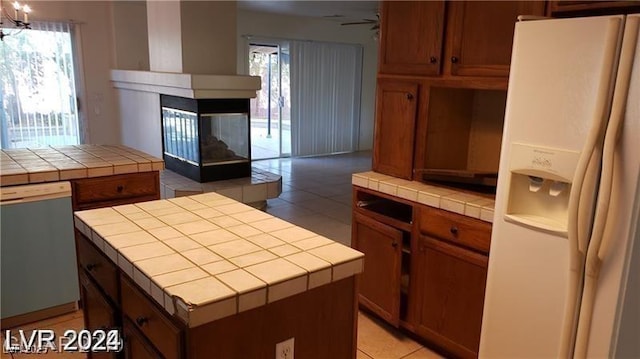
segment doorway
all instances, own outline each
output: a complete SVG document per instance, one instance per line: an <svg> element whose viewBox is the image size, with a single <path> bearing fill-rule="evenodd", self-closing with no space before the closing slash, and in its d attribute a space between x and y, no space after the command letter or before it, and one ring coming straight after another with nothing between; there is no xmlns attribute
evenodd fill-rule
<svg viewBox="0 0 640 359"><path fill-rule="evenodd" d="M265 43L249 43L249 75L261 77L261 90L257 92L257 97L251 100L251 159L256 160L291 156L290 80L289 52L288 47L281 44Z"/></svg>

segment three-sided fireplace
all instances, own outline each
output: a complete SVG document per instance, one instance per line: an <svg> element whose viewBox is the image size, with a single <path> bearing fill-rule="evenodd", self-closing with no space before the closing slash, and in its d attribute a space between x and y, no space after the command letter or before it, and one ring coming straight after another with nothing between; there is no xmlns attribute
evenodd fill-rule
<svg viewBox="0 0 640 359"><path fill-rule="evenodd" d="M166 168L199 182L205 182L251 176L250 144L250 130L249 99L192 99L166 95L161 95L163 154Z"/></svg>

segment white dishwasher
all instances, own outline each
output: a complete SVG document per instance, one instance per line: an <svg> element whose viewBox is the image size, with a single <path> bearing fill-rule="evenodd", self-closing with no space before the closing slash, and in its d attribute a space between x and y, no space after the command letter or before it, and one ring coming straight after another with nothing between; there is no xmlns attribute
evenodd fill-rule
<svg viewBox="0 0 640 359"><path fill-rule="evenodd" d="M71 202L71 187L69 182L54 182L50 183L18 186L0 187L0 294L1 300L0 311L3 322L21 324L29 321L38 320L76 308L79 295L73 224L73 214Z"/></svg>

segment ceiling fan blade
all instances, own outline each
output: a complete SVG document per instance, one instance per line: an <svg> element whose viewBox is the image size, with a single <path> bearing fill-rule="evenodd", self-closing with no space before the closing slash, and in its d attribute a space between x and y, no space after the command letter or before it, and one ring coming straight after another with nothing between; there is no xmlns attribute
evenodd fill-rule
<svg viewBox="0 0 640 359"><path fill-rule="evenodd" d="M341 25L352 25L369 24L376 23L376 21L364 21L360 22L351 22L341 23Z"/></svg>

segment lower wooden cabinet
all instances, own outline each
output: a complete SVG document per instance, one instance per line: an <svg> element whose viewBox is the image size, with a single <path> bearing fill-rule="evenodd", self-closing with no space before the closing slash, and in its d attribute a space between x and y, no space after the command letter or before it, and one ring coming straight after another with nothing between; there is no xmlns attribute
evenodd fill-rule
<svg viewBox="0 0 640 359"><path fill-rule="evenodd" d="M77 179L71 181L72 191L72 204L74 210L83 210L103 207L120 205L160 199L159 171L151 171L107 176Z"/></svg>
<svg viewBox="0 0 640 359"><path fill-rule="evenodd" d="M147 338L154 343L159 352L167 359L179 359L182 345L181 334L181 329L174 324L163 311L156 306L147 296L139 291L132 282L123 277L121 283L122 283L121 304L124 318L132 321L137 329Z"/></svg>
<svg viewBox="0 0 640 359"><path fill-rule="evenodd" d="M117 311L84 272L81 269L79 272L81 296L84 314L84 328L93 332L98 329L113 329L119 327L119 316ZM88 358L116 358L118 353L111 352L109 353L88 353Z"/></svg>
<svg viewBox="0 0 640 359"><path fill-rule="evenodd" d="M486 280L491 229L490 223L413 202L362 187L354 186L353 198L352 245L365 254L364 270L359 280L360 306L377 315L389 323L412 332L443 352L448 357L471 358L477 357L479 345Z"/></svg>
<svg viewBox="0 0 640 359"><path fill-rule="evenodd" d="M414 295L416 315L415 329L418 334L440 345L448 352L460 357L476 357L479 345L488 260L487 256L448 243L436 238L420 235L418 242L418 251L414 255L415 266Z"/></svg>
<svg viewBox="0 0 640 359"><path fill-rule="evenodd" d="M352 227L353 235L353 246L358 250L365 253L365 270L359 279L360 303L396 327L399 326L400 312L401 260L403 237L403 232L397 229L356 213L353 219Z"/></svg>
<svg viewBox="0 0 640 359"><path fill-rule="evenodd" d="M125 318L123 324L123 336L125 344L123 350L125 359L153 359L160 358L161 356L137 329L131 321Z"/></svg>

